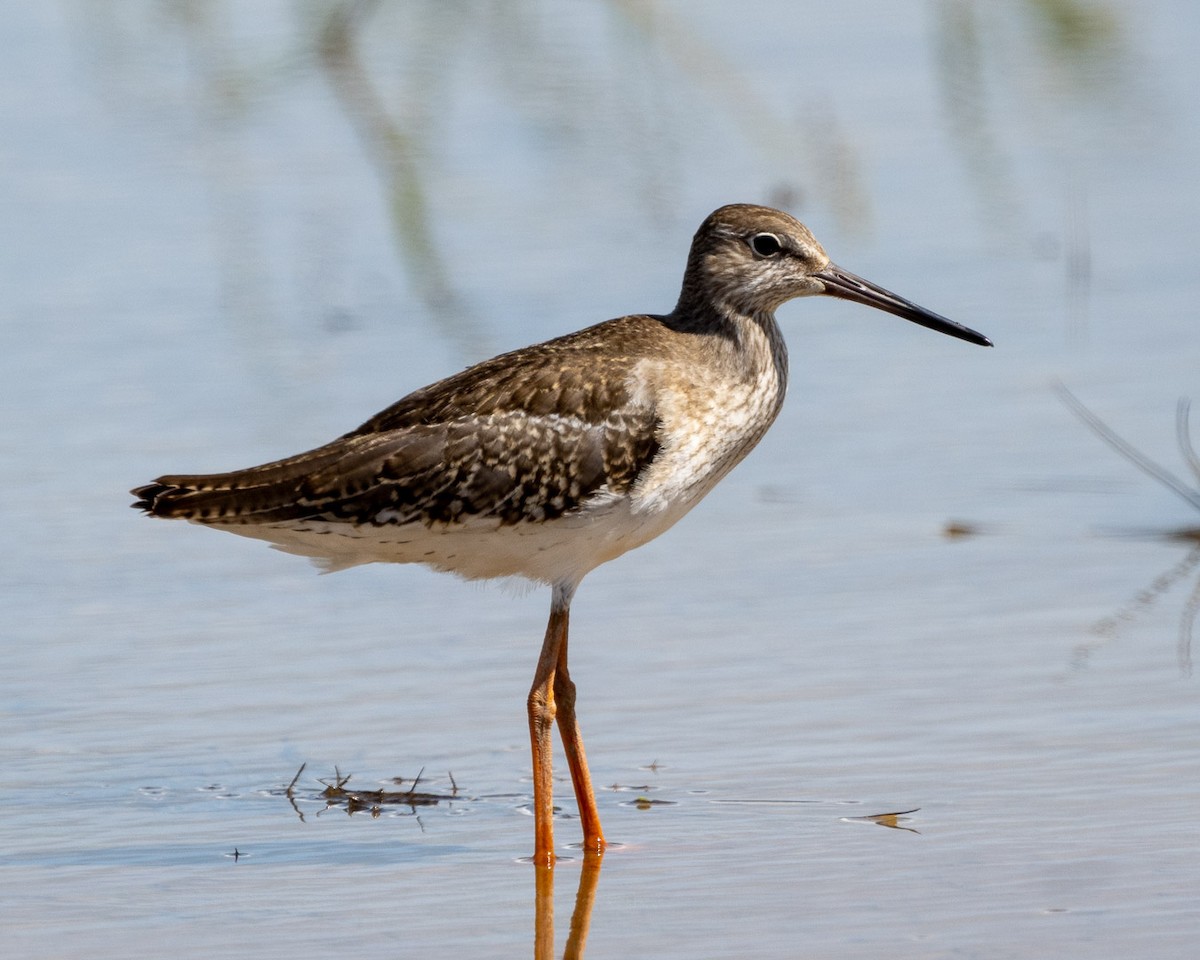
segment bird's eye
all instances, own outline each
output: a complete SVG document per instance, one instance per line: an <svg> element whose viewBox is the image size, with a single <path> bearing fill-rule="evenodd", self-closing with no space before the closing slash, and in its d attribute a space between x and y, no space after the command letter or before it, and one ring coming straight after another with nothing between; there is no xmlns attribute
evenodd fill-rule
<svg viewBox="0 0 1200 960"><path fill-rule="evenodd" d="M759 233L750 238L749 243L754 253L762 257L772 257L778 255L783 249L778 237L769 233Z"/></svg>

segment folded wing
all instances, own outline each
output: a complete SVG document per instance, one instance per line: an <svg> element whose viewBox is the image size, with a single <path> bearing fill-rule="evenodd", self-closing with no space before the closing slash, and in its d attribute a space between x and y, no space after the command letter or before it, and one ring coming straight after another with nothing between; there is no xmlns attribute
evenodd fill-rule
<svg viewBox="0 0 1200 960"><path fill-rule="evenodd" d="M602 491L619 495L627 491L659 450L654 409L632 398L618 357L608 358L610 376L596 377L595 356L581 362L589 343L586 332L546 344L537 352L523 351L519 364L504 355L404 398L351 433L307 453L255 467L221 474L164 476L133 491L138 507L153 515L222 526L287 524L315 520L363 525L454 524L474 517L491 518L504 525L555 519Z"/></svg>

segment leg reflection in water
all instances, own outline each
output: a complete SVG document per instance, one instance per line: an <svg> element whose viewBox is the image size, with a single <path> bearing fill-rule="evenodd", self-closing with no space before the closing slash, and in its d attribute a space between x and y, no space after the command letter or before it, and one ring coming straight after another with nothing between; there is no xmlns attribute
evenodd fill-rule
<svg viewBox="0 0 1200 960"><path fill-rule="evenodd" d="M582 855L581 872L567 941L563 954L563 960L579 960L583 957L600 870L602 854L585 850ZM535 866L536 884L535 911L535 960L554 960L554 881L556 872L561 874L567 871L539 864Z"/></svg>

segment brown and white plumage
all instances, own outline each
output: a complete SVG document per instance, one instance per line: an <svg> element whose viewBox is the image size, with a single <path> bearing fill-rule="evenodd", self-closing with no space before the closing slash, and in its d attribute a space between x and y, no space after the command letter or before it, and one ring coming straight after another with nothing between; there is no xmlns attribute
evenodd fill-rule
<svg viewBox="0 0 1200 960"><path fill-rule="evenodd" d="M142 507L156 516L178 517L275 542L283 548L340 566L369 561L426 562L443 569L455 569L456 539L560 520L599 498L625 496L658 451L654 406L635 399L627 382L636 358L603 354L603 325L529 349L498 357L407 396L351 432L313 451L266 465L221 475L166 476L136 491ZM658 321L633 316L617 322L635 340ZM509 568L490 572L459 571L468 576L516 576L524 572L509 562Z"/></svg>
<svg viewBox="0 0 1200 960"><path fill-rule="evenodd" d="M758 443L778 413L786 390L787 354L773 311L794 297L821 294L855 300L974 343L989 344L986 338L833 266L807 228L786 214L760 206L734 205L718 209L702 224L692 243L679 302L669 315L630 315L486 361L407 396L346 435L304 454L249 469L214 475L168 475L134 490L137 506L153 516L182 519L266 541L335 569L367 562L417 562L472 578L519 576L554 586L552 612L529 704L535 773L536 858L553 863L548 729L556 711L583 820L585 847L598 852L604 844L574 716L574 692L566 665L567 614L574 590L589 570L661 534L693 506Z"/></svg>

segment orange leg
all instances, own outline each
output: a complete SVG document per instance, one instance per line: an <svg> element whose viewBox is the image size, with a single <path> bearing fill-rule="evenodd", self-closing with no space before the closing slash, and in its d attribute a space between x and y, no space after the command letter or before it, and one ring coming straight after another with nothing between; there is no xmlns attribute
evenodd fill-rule
<svg viewBox="0 0 1200 960"><path fill-rule="evenodd" d="M560 606L556 592L541 652L527 703L531 742L534 797L535 841L534 863L539 866L552 866L555 860L553 830L552 734L556 710L554 694L554 677L560 649L565 640L567 623L567 605Z"/></svg>
<svg viewBox="0 0 1200 960"><path fill-rule="evenodd" d="M553 830L552 727L557 721L568 762L582 822L585 850L594 853L602 852L605 846L583 746L575 715L575 687L569 676L567 665L567 647L570 601L574 590L573 586L555 586L544 642L527 703L533 763L535 838L534 863L551 867L555 861Z"/></svg>
<svg viewBox="0 0 1200 960"><path fill-rule="evenodd" d="M605 845L582 739L576 719L575 708L576 688L568 673L568 652L567 623L564 623L553 684L553 695L557 708L557 721L570 771L583 831L583 847L585 851L598 853L604 851ZM564 621L570 615L564 611Z"/></svg>

